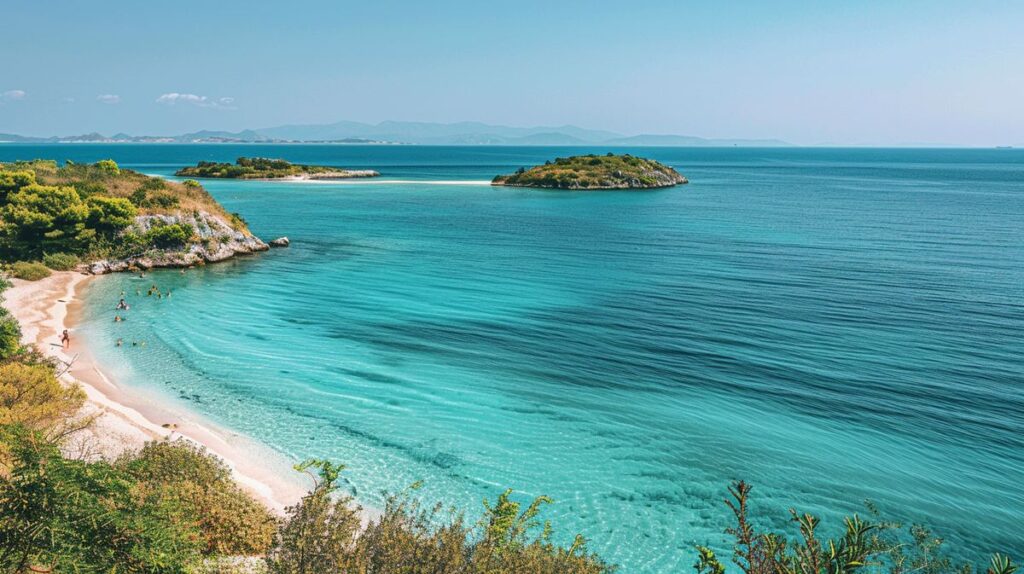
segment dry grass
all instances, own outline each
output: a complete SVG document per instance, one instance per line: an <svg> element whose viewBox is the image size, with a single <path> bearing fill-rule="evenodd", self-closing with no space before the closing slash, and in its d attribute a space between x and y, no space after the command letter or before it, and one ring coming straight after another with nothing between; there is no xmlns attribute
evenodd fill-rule
<svg viewBox="0 0 1024 574"><path fill-rule="evenodd" d="M245 223L225 210L201 185L186 185L153 177L128 169L121 169L116 172L101 168L96 164L70 164L60 167L48 159L0 164L0 169L35 171L37 182L42 185L73 186L84 188L91 186L101 186L103 195L130 199L141 188L148 188L152 193L173 198L177 201L174 206L138 205L140 214L171 214L201 210L221 217L239 231L248 232Z"/></svg>

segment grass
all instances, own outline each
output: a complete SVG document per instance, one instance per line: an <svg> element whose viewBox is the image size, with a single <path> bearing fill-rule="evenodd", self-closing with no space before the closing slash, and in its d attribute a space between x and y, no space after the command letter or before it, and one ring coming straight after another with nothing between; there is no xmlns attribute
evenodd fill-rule
<svg viewBox="0 0 1024 574"><path fill-rule="evenodd" d="M51 271L45 264L38 262L19 261L12 264L9 269L10 275L16 278L31 281L36 281L47 278L51 275Z"/></svg>

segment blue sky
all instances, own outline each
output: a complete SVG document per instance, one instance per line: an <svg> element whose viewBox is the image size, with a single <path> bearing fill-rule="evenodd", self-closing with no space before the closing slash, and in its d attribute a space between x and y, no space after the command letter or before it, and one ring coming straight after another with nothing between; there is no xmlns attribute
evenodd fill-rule
<svg viewBox="0 0 1024 574"><path fill-rule="evenodd" d="M200 129L236 130L292 123L400 120L451 122L469 120L520 126L571 124L626 133L671 133L714 137L781 138L795 143L890 144L924 142L972 145L1024 144L1024 2L915 0L842 2L630 0L620 2L439 0L427 2L295 0L275 3L227 0L130 1L4 0L0 52L0 132L41 135L86 133L174 134Z"/></svg>

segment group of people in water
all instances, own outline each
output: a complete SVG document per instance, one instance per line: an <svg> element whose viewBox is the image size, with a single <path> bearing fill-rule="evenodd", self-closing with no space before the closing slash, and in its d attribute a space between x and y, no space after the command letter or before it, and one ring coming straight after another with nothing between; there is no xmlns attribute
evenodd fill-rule
<svg viewBox="0 0 1024 574"><path fill-rule="evenodd" d="M126 321L126 313L123 317L121 311L128 311L131 307L126 300L127 295L125 291L121 291L119 300L115 308L116 313L114 319L114 323L120 323ZM171 289L167 287L166 291L161 290L155 282L149 288L146 294L147 298L155 296L158 299L170 298L172 293ZM70 348L71 340L69 329L64 329L61 334L60 342L62 347L66 348ZM143 340L141 341L132 341L132 347L144 347L147 343ZM115 345L121 348L124 344L123 338L118 338ZM142 296L141 289L135 289L135 296ZM140 279L145 279L145 273L143 272L138 275ZM185 274L185 269L181 269L181 273Z"/></svg>
<svg viewBox="0 0 1024 574"><path fill-rule="evenodd" d="M119 301L115 307L115 311L119 311L115 316L114 321L119 323L125 321L126 316L123 317L120 311L126 311L130 310L130 306L127 302L125 297L127 296L126 292L122 290ZM147 291L146 296L151 297L156 296L157 299L171 298L172 290L168 288L164 291L154 282ZM136 347L144 347L147 343L144 340L140 341L132 341L131 346ZM123 338L118 338L116 342L116 346L121 347L125 344ZM135 295L142 297L141 289L135 289ZM145 273L139 273L139 279L145 278Z"/></svg>

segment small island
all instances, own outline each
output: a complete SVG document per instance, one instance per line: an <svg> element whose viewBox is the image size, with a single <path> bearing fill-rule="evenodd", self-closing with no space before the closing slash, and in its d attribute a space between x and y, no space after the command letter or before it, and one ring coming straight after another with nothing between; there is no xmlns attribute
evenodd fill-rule
<svg viewBox="0 0 1024 574"><path fill-rule="evenodd" d="M196 178L246 179L253 180L327 180L375 177L381 175L375 170L348 170L325 166L294 164L282 159L254 158L239 157L235 164L201 161L196 166L183 168L175 172L176 176Z"/></svg>
<svg viewBox="0 0 1024 574"><path fill-rule="evenodd" d="M620 155L609 153L603 156L588 155L559 158L528 169L522 167L513 175L499 175L492 180L492 185L574 190L651 189L668 187L688 183L687 179L672 168L653 160L636 157L628 154Z"/></svg>

